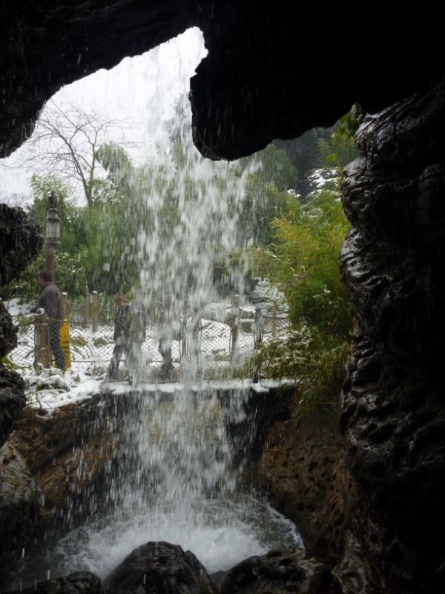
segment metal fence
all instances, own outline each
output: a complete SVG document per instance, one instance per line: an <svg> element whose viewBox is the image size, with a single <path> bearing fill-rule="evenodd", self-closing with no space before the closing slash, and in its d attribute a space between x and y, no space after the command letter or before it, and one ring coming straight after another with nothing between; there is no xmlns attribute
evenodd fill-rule
<svg viewBox="0 0 445 594"><path fill-rule="evenodd" d="M192 362L204 377L228 376L247 368L246 363L253 358L258 345L286 330L288 326L288 315L275 303L235 305L231 303L215 303L207 306L197 315L192 316L184 315L181 321L182 326L181 339L173 341L172 353L175 369L188 369ZM107 372L114 346L114 306L108 302L101 302L96 293L87 296L83 303L70 303L65 301L64 309L68 323L70 368L93 375L100 375ZM18 345L7 357L15 367L33 367L40 358L35 350L40 348L37 324L39 316L28 314L13 315L13 320L18 328ZM145 380L156 377L151 372L158 370L162 363L162 358L159 352L160 325L155 317L148 320L145 337L141 350L141 359L146 369ZM121 365L121 374L126 374L125 359Z"/></svg>

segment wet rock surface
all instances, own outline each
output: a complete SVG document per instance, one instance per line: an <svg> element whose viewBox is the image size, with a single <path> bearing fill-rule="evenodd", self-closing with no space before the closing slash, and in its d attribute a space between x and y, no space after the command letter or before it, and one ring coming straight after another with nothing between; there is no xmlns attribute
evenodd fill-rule
<svg viewBox="0 0 445 594"><path fill-rule="evenodd" d="M1 300L0 303L0 359L4 358L10 352L17 346L17 330L12 321L12 317Z"/></svg>
<svg viewBox="0 0 445 594"><path fill-rule="evenodd" d="M40 582L30 587L20 590L21 594L31 594L35 593L40 594L105 594L105 591L99 578L90 572L77 572L65 577Z"/></svg>
<svg viewBox="0 0 445 594"><path fill-rule="evenodd" d="M348 377L343 393L341 429L345 439L348 466L357 486L352 523L353 531L377 575L376 586L390 592L438 592L445 585L445 548L441 545L445 514L443 503L445 492L445 427L443 359L445 342L444 285L439 271L445 250L444 220L445 166L445 97L442 83L428 93L415 96L365 121L357 136L357 144L364 158L346 167L343 185L343 201L346 212L354 227L346 240L341 256L342 273L349 290L357 318Z"/></svg>
<svg viewBox="0 0 445 594"><path fill-rule="evenodd" d="M21 208L17 207L13 208L1 203L0 206L0 286L5 285L18 277L21 271L27 267L42 250L44 240L41 229L37 222L33 219Z"/></svg>
<svg viewBox="0 0 445 594"><path fill-rule="evenodd" d="M17 345L17 329L14 325L11 316L2 302L0 300L0 447L4 444L26 404L26 399L24 389L24 381L18 374L11 370L6 368L2 361Z"/></svg>
<svg viewBox="0 0 445 594"><path fill-rule="evenodd" d="M208 54L198 67L191 81L191 98L195 144L206 157L231 160L262 149L274 138L293 138L312 128L331 126L357 102L368 112L373 113L412 94L443 74L442 62L431 58L441 53L441 13L434 5L425 10L385 13L384 20L379 11L368 11L365 20L359 14L349 13L348 25L362 40L378 38L376 43L359 43L359 51L352 51L349 35L339 35L345 26L344 15L333 5L325 5L322 10L311 2L274 5L246 0L218 0L210 3L199 0L152 0L149 4L141 0L92 0L81 5L70 2L55 6L51 0L30 3L25 0L15 0L3 8L0 24L0 50L3 80L3 106L0 116L0 157L8 156L28 137L44 103L63 86L103 68L111 68L127 57L141 54L182 33L189 27L199 27L203 33ZM428 31L419 45L412 42L418 31ZM334 46L339 60L328 60ZM344 76L339 76L339 68L344 68ZM422 68L413 68L413 64L422 64Z"/></svg>
<svg viewBox="0 0 445 594"><path fill-rule="evenodd" d="M4 204L0 204L0 286L8 283L18 277L21 271L25 269L41 251L43 244L43 239L40 228L36 222L27 215L22 208L11 208ZM26 403L23 380L18 374L7 368L2 360L17 346L17 329L14 325L11 316L0 299L0 446L5 442Z"/></svg>
<svg viewBox="0 0 445 594"><path fill-rule="evenodd" d="M5 465L0 464L5 487L0 490L0 524L4 538L1 558L0 588L11 582L23 548L31 558L36 542L38 547L43 533L49 539L81 524L86 518L107 510L107 505L113 505L114 500L106 495L121 483L129 486L131 479L127 473L134 474L136 482L144 480L140 472L140 462L137 453L131 451L123 438L123 427L135 417L143 417L141 395L130 391L122 394L108 392L56 408L50 413L44 409L27 407L5 445ZM262 389L259 394L253 389L245 402L247 416L226 419L228 433L235 448L253 460L258 458L268 431L273 422L289 416L291 389L273 390ZM230 406L232 390L220 388L218 392L223 416ZM173 395L168 391L158 399L158 408L169 407ZM195 397L215 397L211 389L209 394ZM254 431L252 415L258 425ZM11 474L14 459L15 474ZM18 521L11 522L13 515Z"/></svg>
<svg viewBox="0 0 445 594"><path fill-rule="evenodd" d="M342 590L337 579L326 565L312 558L302 549L288 552L272 551L265 555L251 557L243 561L230 570L221 582L220 594L280 594L284 592L293 592L301 594L340 594Z"/></svg>
<svg viewBox="0 0 445 594"><path fill-rule="evenodd" d="M17 562L16 541L25 537L38 516L40 504L40 494L36 484L28 468L25 460L17 450L11 444L5 444L0 450L0 580L0 584L7 583L11 577L10 572Z"/></svg>
<svg viewBox="0 0 445 594"><path fill-rule="evenodd" d="M334 411L319 411L301 420L291 416L288 420L274 423L267 437L262 455L257 465L256 480L274 506L295 523L303 537L305 548L319 559L329 563L334 567L343 557L349 525L351 496L354 486L345 462L343 439L338 429L338 418Z"/></svg>
<svg viewBox="0 0 445 594"><path fill-rule="evenodd" d="M166 592L173 594L218 594L217 590L204 567L192 552L183 550L180 546L164 542L149 542L134 550L104 581L104 588L111 594L121 594L161 592Z"/></svg>
<svg viewBox="0 0 445 594"><path fill-rule="evenodd" d="M4 444L19 418L21 418L22 411L26 404L25 387L23 379L15 372L0 365L0 447Z"/></svg>

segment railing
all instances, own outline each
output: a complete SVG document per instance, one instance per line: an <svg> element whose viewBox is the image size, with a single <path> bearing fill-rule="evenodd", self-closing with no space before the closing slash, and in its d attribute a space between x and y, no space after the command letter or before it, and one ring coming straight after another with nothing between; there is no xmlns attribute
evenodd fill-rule
<svg viewBox="0 0 445 594"><path fill-rule="evenodd" d="M206 378L233 375L236 370L240 374L247 361L252 360L259 344L286 330L288 323L287 315L279 310L276 304L248 305L239 306L235 303L211 304L194 317L183 315L181 339L173 341L172 354L176 369L191 367L191 363ZM74 305L65 302L66 326L69 336L62 345L68 355L69 367L92 375L100 375L107 372L114 346L114 306L99 303L97 294L93 293L83 303ZM47 322L45 314L20 314L12 317L18 328L18 346L7 356L13 366L25 368L40 365L48 368L52 363L48 337ZM141 348L141 358L147 371L145 379L150 382L150 370L155 370L161 366L162 358L158 350L160 326L155 318L148 321L145 338ZM121 374L126 374L125 361L123 361Z"/></svg>

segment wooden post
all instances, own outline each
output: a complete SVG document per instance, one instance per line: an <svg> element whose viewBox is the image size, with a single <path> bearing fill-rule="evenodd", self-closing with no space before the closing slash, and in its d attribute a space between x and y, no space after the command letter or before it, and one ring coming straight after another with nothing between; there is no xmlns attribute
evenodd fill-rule
<svg viewBox="0 0 445 594"><path fill-rule="evenodd" d="M51 367L52 355L50 348L48 321L47 315L45 313L41 314L36 314L35 319L35 357L34 366L41 365L46 368Z"/></svg>
<svg viewBox="0 0 445 594"><path fill-rule="evenodd" d="M239 323L239 300L238 296L235 296L234 301L232 305L232 311L231 338L231 361L232 363L236 360L238 352L238 345Z"/></svg>
<svg viewBox="0 0 445 594"><path fill-rule="evenodd" d="M51 273L53 280L55 277L55 251L54 247L47 245L46 248L46 266L47 270Z"/></svg>
<svg viewBox="0 0 445 594"><path fill-rule="evenodd" d="M60 336L61 346L64 353L65 359L65 370L71 367L70 335L69 331L68 310L68 306L67 293L63 291L62 296L63 318L63 324L60 330Z"/></svg>
<svg viewBox="0 0 445 594"><path fill-rule="evenodd" d="M263 315L261 307L256 307L255 311L254 328L254 344L255 348L262 342L263 334Z"/></svg>
<svg viewBox="0 0 445 594"><path fill-rule="evenodd" d="M272 311L272 336L274 337L276 336L277 324L277 302L275 301L273 302Z"/></svg>
<svg viewBox="0 0 445 594"><path fill-rule="evenodd" d="M84 327L88 327L89 315L89 289L87 285L85 287L85 294L84 313Z"/></svg>
<svg viewBox="0 0 445 594"><path fill-rule="evenodd" d="M68 316L67 311L68 313L68 305L67 294L68 293L64 292L62 294L62 319L63 319Z"/></svg>
<svg viewBox="0 0 445 594"><path fill-rule="evenodd" d="M98 327L99 308L98 301L98 295L97 291L93 291L92 296L92 328L93 332L96 332Z"/></svg>
<svg viewBox="0 0 445 594"><path fill-rule="evenodd" d="M202 366L200 337L201 323L201 319L200 308L194 307L191 312L190 333L190 343L188 346L189 352L188 352L191 368L200 373Z"/></svg>

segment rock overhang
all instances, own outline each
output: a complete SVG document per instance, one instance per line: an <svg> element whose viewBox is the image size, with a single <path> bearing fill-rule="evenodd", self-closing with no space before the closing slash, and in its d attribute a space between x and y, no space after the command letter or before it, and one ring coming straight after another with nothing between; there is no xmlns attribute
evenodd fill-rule
<svg viewBox="0 0 445 594"><path fill-rule="evenodd" d="M17 0L6 4L2 10L0 45L0 60L3 84L3 104L0 113L0 157L7 157L29 137L40 112L47 100L63 86L103 68L112 68L124 58L142 54L193 27L201 28L208 53L191 79L191 99L194 142L203 155L211 159L233 160L260 150L275 138L294 138L315 127L330 127L356 102L361 103L365 111L372 113L425 87L443 75L443 68L436 58L441 50L438 27L441 20L436 8L390 15L375 8L364 15L344 12L334 6L315 7L312 3L287 3L259 4L251 0L216 0L209 2L194 0L154 0L148 4L140 0L115 0L105 3L95 0L82 4L71 2L60 5L47 0L31 3Z"/></svg>

